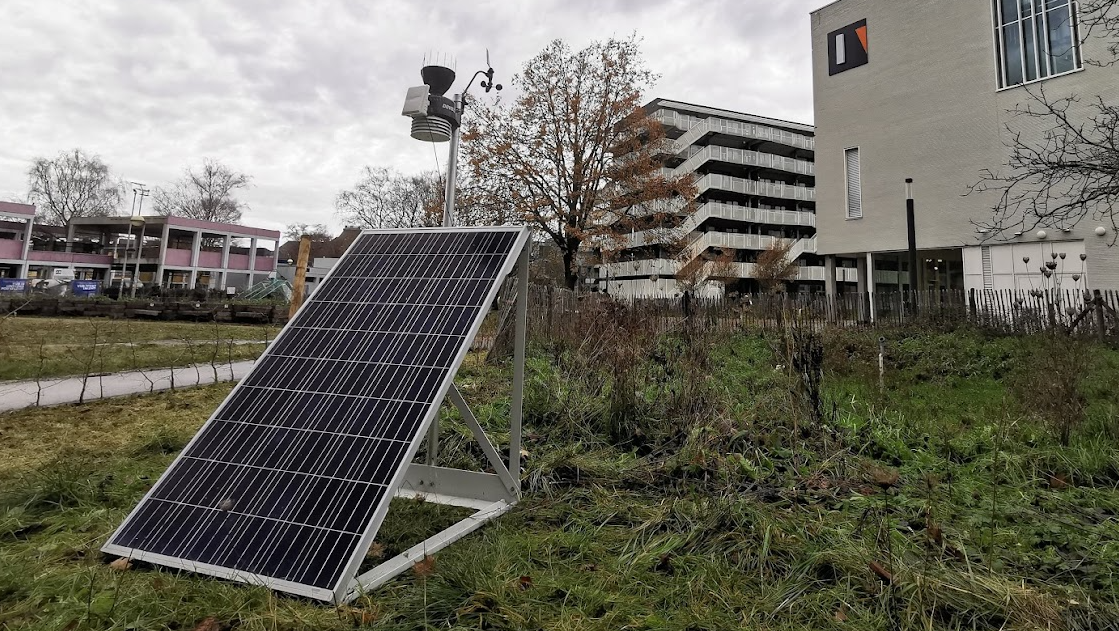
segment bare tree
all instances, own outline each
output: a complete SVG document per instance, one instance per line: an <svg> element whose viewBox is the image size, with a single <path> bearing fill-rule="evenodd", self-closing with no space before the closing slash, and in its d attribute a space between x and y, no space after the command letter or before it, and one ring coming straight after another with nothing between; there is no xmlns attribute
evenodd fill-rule
<svg viewBox="0 0 1119 631"><path fill-rule="evenodd" d="M335 204L338 214L350 223L370 228L397 228L441 225L442 187L438 174L428 173L416 175L403 175L390 168L366 166L362 178L353 189L343 191L337 196Z"/></svg>
<svg viewBox="0 0 1119 631"><path fill-rule="evenodd" d="M324 242L333 239L328 227L324 224L293 223L286 226L282 237L287 240L298 240L304 235L310 236L313 243L314 241Z"/></svg>
<svg viewBox="0 0 1119 631"><path fill-rule="evenodd" d="M1012 121L1006 125L1008 157L1004 170L982 170L979 182L969 187L969 192L995 192L999 197L989 221L975 222L978 227L989 232L991 238L1000 238L1011 232L1027 232L1038 227L1071 228L1085 219L1108 224L1112 227L1112 245L1119 225L1119 105L1100 96L1065 95L1052 97L1041 84L1022 88L1027 97L1023 103L1010 111ZM1113 65L1119 58L1119 0L1083 0L1079 5L1081 40L1087 50L1089 43L1104 44L1103 58L1084 60L1089 65L1104 67Z"/></svg>
<svg viewBox="0 0 1119 631"><path fill-rule="evenodd" d="M788 257L793 244L792 240L785 240L775 239L768 247L757 256L754 268L754 276L763 290L769 293L779 293L785 291L785 283L794 279L798 276L799 270L797 263Z"/></svg>
<svg viewBox="0 0 1119 631"><path fill-rule="evenodd" d="M463 139L468 172L480 198L511 208L514 220L534 225L557 245L563 256L566 286L573 288L577 281L576 256L585 243L600 245L600 240L626 228L627 220L641 220L662 211L664 204L675 197L686 201L695 196L691 176L676 177L663 175L659 158L665 137L663 128L641 108L641 90L655 78L642 61L636 38L591 43L586 49L574 51L557 39L524 65L521 73L512 79L520 95L510 103L472 104Z"/></svg>
<svg viewBox="0 0 1119 631"><path fill-rule="evenodd" d="M97 156L87 154L79 148L61 153L54 159L40 158L34 159L28 171L29 189L29 199L38 206L38 221L51 225L69 227L74 219L84 217L107 216L116 214L123 197L123 188L120 182L112 177L109 167Z"/></svg>
<svg viewBox="0 0 1119 631"><path fill-rule="evenodd" d="M234 197L235 192L250 187L251 177L210 159L206 159L198 173L188 167L183 177L168 188L156 189L154 201L156 212L162 215L170 215L223 223L238 223L247 205Z"/></svg>

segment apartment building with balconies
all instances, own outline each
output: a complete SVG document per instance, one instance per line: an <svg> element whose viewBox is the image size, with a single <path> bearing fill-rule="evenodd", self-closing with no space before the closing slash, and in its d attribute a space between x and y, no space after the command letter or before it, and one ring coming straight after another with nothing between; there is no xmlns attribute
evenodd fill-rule
<svg viewBox="0 0 1119 631"><path fill-rule="evenodd" d="M631 233L620 252L596 269L598 288L620 298L674 296L689 288L698 295L717 296L729 292L750 293L760 290L755 268L758 255L777 242L790 245L788 256L798 267L797 274L786 286L792 291L824 291L824 261L816 253L814 130L813 126L659 98L644 106L648 114L664 126L667 139L663 168L675 175L692 174L698 191L690 212L677 214L668 230L660 227ZM854 260L849 268L835 269L837 282L855 282Z"/></svg>
<svg viewBox="0 0 1119 631"><path fill-rule="evenodd" d="M30 280L60 277L103 281L105 286L135 279L145 286L172 288L242 289L266 278L276 270L276 253L281 235L277 231L247 226L210 222L176 216L121 216L78 218L67 228L40 225L35 222L36 208L31 205L0 202L0 277L21 278Z"/></svg>

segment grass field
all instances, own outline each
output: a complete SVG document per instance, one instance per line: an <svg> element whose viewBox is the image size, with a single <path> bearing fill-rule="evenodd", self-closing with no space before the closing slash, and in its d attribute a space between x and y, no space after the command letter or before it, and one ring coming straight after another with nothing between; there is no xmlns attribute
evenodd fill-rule
<svg viewBox="0 0 1119 631"><path fill-rule="evenodd" d="M0 319L0 380L44 378L185 365L193 363L222 363L257 357L280 329L270 325L244 325L213 323L164 322L98 318L45 318L9 316ZM230 344L230 340L260 342Z"/></svg>
<svg viewBox="0 0 1119 631"><path fill-rule="evenodd" d="M825 338L822 405L810 406L773 342L750 336L542 346L531 353L526 398L526 498L511 513L440 553L420 574L410 572L350 606L334 607L272 594L267 590L142 566L116 572L96 550L225 394L228 385L0 416L0 628L13 629L778 629L1119 629L1119 353L1094 346L1079 346L1063 365L1049 341L924 333L891 334L884 390L878 387L875 333L832 333ZM370 557L388 557L457 518L457 511L422 502L396 500ZM508 408L506 371L473 360L460 374L459 386L499 445L509 439L498 427ZM445 410L444 464L467 465L479 457L454 413ZM1069 366L1077 415L1036 397L1061 400Z"/></svg>

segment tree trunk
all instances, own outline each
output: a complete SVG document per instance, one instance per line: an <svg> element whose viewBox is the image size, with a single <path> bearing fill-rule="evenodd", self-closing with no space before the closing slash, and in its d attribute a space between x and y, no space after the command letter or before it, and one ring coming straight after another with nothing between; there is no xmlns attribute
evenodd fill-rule
<svg viewBox="0 0 1119 631"><path fill-rule="evenodd" d="M566 287L570 290L575 290L578 280L577 270L575 266L575 255L577 251L577 244L575 249L565 248L563 252L563 257L565 280Z"/></svg>

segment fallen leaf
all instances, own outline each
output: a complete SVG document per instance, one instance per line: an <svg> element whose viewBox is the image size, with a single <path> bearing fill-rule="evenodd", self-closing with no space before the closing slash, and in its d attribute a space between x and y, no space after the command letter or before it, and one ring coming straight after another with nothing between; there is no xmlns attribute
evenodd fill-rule
<svg viewBox="0 0 1119 631"><path fill-rule="evenodd" d="M435 569L435 558L430 555L425 555L423 559L414 564L413 569L416 574L424 577L432 575Z"/></svg>
<svg viewBox="0 0 1119 631"><path fill-rule="evenodd" d="M871 561L869 564L869 568L876 574L886 582L888 583L892 582L892 574L877 562Z"/></svg>
<svg viewBox="0 0 1119 631"><path fill-rule="evenodd" d="M842 607L836 611L834 615L835 620L839 622L844 622L848 619L847 615Z"/></svg>
<svg viewBox="0 0 1119 631"><path fill-rule="evenodd" d="M118 571L126 571L132 568L132 564L129 559L125 557L122 557L115 560L109 564L109 568Z"/></svg>
<svg viewBox="0 0 1119 631"><path fill-rule="evenodd" d="M943 534L940 526L934 522L930 522L927 527L927 532L930 539L937 544L941 544L943 540Z"/></svg>
<svg viewBox="0 0 1119 631"><path fill-rule="evenodd" d="M527 590L533 586L533 581L531 577L526 575L521 575L517 581L517 585L522 591Z"/></svg>
<svg viewBox="0 0 1119 631"><path fill-rule="evenodd" d="M888 488L896 485L900 479L900 475L896 469L886 469L875 467L871 469L871 476L875 484L883 488Z"/></svg>
<svg viewBox="0 0 1119 631"><path fill-rule="evenodd" d="M385 547L381 543L377 542L373 542L370 546L367 552L367 558L374 559L379 559L383 558L385 551Z"/></svg>
<svg viewBox="0 0 1119 631"><path fill-rule="evenodd" d="M1069 484L1066 477L1060 473L1055 475L1048 475L1047 479L1049 487L1054 490L1063 490L1068 488Z"/></svg>
<svg viewBox="0 0 1119 631"><path fill-rule="evenodd" d="M354 624L358 626L369 625L376 621L376 615L375 611L368 610L354 607L342 607L343 611L348 613Z"/></svg>
<svg viewBox="0 0 1119 631"><path fill-rule="evenodd" d="M221 625L215 617L211 616L206 618L195 627L193 631L221 631Z"/></svg>

